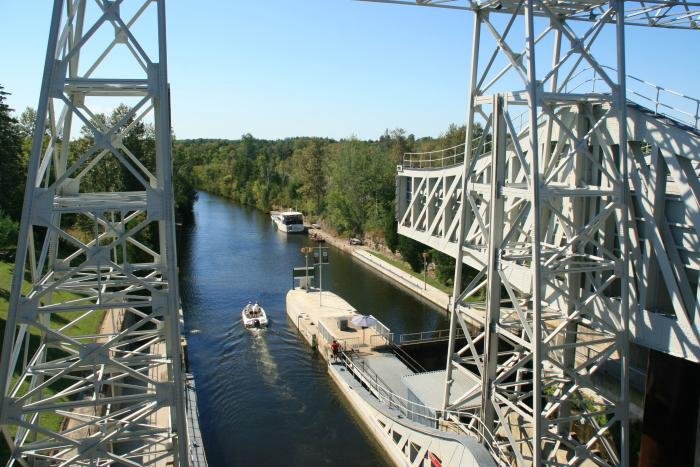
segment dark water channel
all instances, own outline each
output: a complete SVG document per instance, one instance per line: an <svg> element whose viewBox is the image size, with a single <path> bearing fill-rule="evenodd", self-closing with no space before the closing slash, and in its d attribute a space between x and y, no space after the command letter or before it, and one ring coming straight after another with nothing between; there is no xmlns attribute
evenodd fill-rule
<svg viewBox="0 0 700 467"><path fill-rule="evenodd" d="M202 430L210 466L365 466L388 465L380 448L365 434L327 375L325 362L307 346L285 314L285 295L291 286L291 267L304 265L299 249L310 242L305 235L286 235L275 230L267 215L256 210L235 205L212 195L200 192L193 225L184 228L179 240L181 253L181 289L190 350L190 363L196 379ZM339 294L362 313L375 315L396 333L448 328L446 316L390 283L346 254L331 248L330 265L324 266L323 287ZM248 300L258 300L264 306L271 321L270 327L258 335L242 329L239 312Z"/></svg>

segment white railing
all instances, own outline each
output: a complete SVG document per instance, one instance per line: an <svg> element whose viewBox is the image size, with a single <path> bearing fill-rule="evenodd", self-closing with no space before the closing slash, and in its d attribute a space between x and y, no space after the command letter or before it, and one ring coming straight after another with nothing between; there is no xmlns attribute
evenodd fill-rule
<svg viewBox="0 0 700 467"><path fill-rule="evenodd" d="M423 152L404 153L403 164L403 168L416 168L420 169L427 168L443 168L461 163L464 159L464 152L465 143L448 148L431 151Z"/></svg>
<svg viewBox="0 0 700 467"><path fill-rule="evenodd" d="M387 334L374 334L370 336L370 347L374 348L379 347L390 345L394 342L394 333L389 333Z"/></svg>
<svg viewBox="0 0 700 467"><path fill-rule="evenodd" d="M339 342L344 350L348 350L355 349L365 342L362 337L343 338L335 337L333 333L329 331L324 323L319 320L317 324L319 334L327 343L331 343L334 339ZM389 328L376 318L370 315L374 319L374 323L368 327L376 333L370 335L370 345L373 346L387 345L393 343L393 334ZM349 315L345 317L338 318L338 323L343 319L350 321L354 315Z"/></svg>
<svg viewBox="0 0 700 467"><path fill-rule="evenodd" d="M372 315L368 315L374 320L374 322L370 328L370 329L374 330L377 334L385 336L390 336L394 337L390 329L380 321Z"/></svg>
<svg viewBox="0 0 700 467"><path fill-rule="evenodd" d="M424 342L428 342L446 340L449 338L449 329L442 329L444 330L425 331L421 332L401 334L399 337L399 345L414 344ZM464 337L464 333L461 328L457 328L456 338Z"/></svg>
<svg viewBox="0 0 700 467"><path fill-rule="evenodd" d="M631 75L627 75L627 98L631 101L639 104L651 110L656 114L665 116L681 123L686 124L696 129L700 129L700 99L672 90L663 87ZM605 82L598 72L591 67L587 67L572 75L564 89L565 92L583 92L587 91L596 92L596 87L600 88L600 84ZM601 66L606 70L617 74L617 69L607 66Z"/></svg>
<svg viewBox="0 0 700 467"><path fill-rule="evenodd" d="M334 339L333 336L326 327L324 323L319 320L318 321L318 325L319 333L324 339L327 343L331 343Z"/></svg>
<svg viewBox="0 0 700 467"><path fill-rule="evenodd" d="M657 115L662 115L700 131L700 99L654 84L640 78L627 74L627 98L631 101L641 105L651 110ZM404 154L402 167L412 169L422 169L443 168L459 164L464 161L464 143L459 145L443 149L423 152L408 152ZM591 66L582 69L568 78L565 85L561 91L569 93L596 92L596 88L605 81ZM513 119L514 128L519 133L526 129L528 113L524 112ZM614 68L607 66L601 66L607 70L616 73ZM475 146L479 139L475 139Z"/></svg>
<svg viewBox="0 0 700 467"><path fill-rule="evenodd" d="M393 392L382 380L380 376L365 364L364 359L355 359L349 354L341 352L340 359L343 364L357 380L363 384L373 396L388 408L397 410L404 418L434 429L446 429L445 425L440 423L440 419L448 419L454 422L460 434L465 434L483 443L494 459L500 465L509 465L506 461L510 456L501 448L498 438L485 427L478 416L472 413L464 411L443 410L438 408L428 406L402 397Z"/></svg>

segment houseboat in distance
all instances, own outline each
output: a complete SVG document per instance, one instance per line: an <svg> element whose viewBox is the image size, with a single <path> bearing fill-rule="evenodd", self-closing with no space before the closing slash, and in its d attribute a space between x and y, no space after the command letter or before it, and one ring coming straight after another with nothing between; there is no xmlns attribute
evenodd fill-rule
<svg viewBox="0 0 700 467"><path fill-rule="evenodd" d="M303 215L301 212L291 211L270 211L271 219L279 230L288 233L300 233L306 231L303 222Z"/></svg>

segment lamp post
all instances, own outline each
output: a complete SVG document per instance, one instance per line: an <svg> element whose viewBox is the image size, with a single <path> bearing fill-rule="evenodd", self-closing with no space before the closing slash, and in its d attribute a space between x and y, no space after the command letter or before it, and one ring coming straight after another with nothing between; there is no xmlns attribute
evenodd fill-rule
<svg viewBox="0 0 700 467"><path fill-rule="evenodd" d="M313 252L313 248L311 247L302 247L301 249L301 253L305 255L305 272L306 276L305 287L307 293L308 293L310 286L309 282L308 269L308 256Z"/></svg>
<svg viewBox="0 0 700 467"><path fill-rule="evenodd" d="M427 288L427 261L428 253L424 251L425 252L422 252L424 271L424 290L428 289Z"/></svg>
<svg viewBox="0 0 700 467"><path fill-rule="evenodd" d="M322 305L322 267L324 263L324 252L327 259L327 248L323 247L325 240L321 238L316 240L318 244L318 261L317 263L319 267L319 305Z"/></svg>

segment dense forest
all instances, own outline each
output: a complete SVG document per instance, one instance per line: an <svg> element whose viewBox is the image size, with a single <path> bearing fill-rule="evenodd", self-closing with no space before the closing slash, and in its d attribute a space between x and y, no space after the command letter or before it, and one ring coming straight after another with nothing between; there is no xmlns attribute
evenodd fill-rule
<svg viewBox="0 0 700 467"><path fill-rule="evenodd" d="M36 112L28 107L17 117L5 102L8 94L0 84L0 186L4 192L0 200L0 260L11 260L16 246L20 218L31 148ZM80 183L88 191L101 192L138 190L143 188L132 174L113 157L106 157L83 177ZM141 122L131 125L134 120L127 120L122 127L131 126L131 130L122 136L124 145L148 170L155 171L155 134L152 126ZM195 192L189 167L182 167L179 160L174 162L173 173L174 181L176 218L181 221L187 220L190 215L195 196ZM69 150L69 163L95 144L91 132L84 127L78 137L71 140ZM110 115L98 114L94 116L95 120L113 124L121 120L127 114L129 109L121 104ZM91 228L81 225L77 216L75 228L79 231Z"/></svg>
<svg viewBox="0 0 700 467"><path fill-rule="evenodd" d="M397 252L418 272L423 268L423 252L428 251L438 279L447 285L452 281L455 260L396 234L395 207L395 185L396 165L402 163L404 153L428 151L463 144L465 135L465 128L452 125L438 138L417 138L401 129L387 130L376 140L365 141L353 138L338 141L324 138L289 138L275 141L258 139L247 133L238 140L208 140L202 139L176 141L174 147L175 160L192 178L189 182L195 187L265 211L276 209L292 208L303 212L309 221L318 223L340 235L360 237L375 245L383 244L392 251Z"/></svg>
<svg viewBox="0 0 700 467"><path fill-rule="evenodd" d="M397 252L418 272L424 267L423 253L428 252L438 279L447 285L452 281L454 260L396 233L395 208L395 171L405 152L419 152L455 146L464 142L465 128L451 125L438 138L417 138L401 129L387 130L376 140L367 141L351 138L337 141L325 138L298 137L279 140L262 140L247 134L236 140L174 140L173 153L176 216L182 222L188 222L197 189L207 191L265 211L282 208L292 208L303 212L309 220L341 235L360 237L374 245L383 245L392 251ZM36 112L29 107L17 116L5 103L7 94L0 85L0 184L4 192L0 200L0 258L11 259L16 244L29 155ZM118 191L135 189L133 177L114 160L96 167L81 183L95 191ZM152 127L138 122L125 137L124 144L147 166L154 165L155 141ZM93 144L90 132L84 129L71 143L71 154L79 154ZM110 115L95 115L96 119L116 123L129 109L121 105Z"/></svg>
<svg viewBox="0 0 700 467"><path fill-rule="evenodd" d="M8 94L0 84L0 187L3 193L0 197L0 258L10 256L16 245L26 176L30 139L23 125L12 115L12 111L5 102Z"/></svg>

